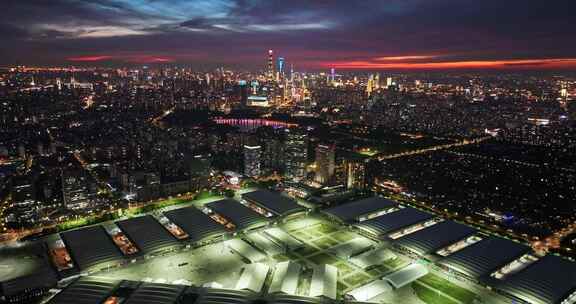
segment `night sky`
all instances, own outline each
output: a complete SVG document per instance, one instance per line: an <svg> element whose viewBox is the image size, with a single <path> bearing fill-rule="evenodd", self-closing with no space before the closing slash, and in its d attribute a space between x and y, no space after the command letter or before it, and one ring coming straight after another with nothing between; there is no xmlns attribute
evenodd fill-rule
<svg viewBox="0 0 576 304"><path fill-rule="evenodd" d="M0 5L0 66L24 65L83 65L171 63L210 67L217 66L261 68L265 65L267 49L274 49L276 54L295 64L297 70L308 69L409 69L576 69L576 0L566 0L309 0L54 0L1 0Z"/></svg>

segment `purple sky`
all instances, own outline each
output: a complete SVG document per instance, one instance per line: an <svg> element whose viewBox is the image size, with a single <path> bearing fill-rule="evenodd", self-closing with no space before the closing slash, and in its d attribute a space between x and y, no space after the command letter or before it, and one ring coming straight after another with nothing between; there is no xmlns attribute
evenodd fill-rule
<svg viewBox="0 0 576 304"><path fill-rule="evenodd" d="M471 68L510 69L576 69L576 0L364 0L358 1L318 0L85 0L3 0L0 5L0 67L18 64L35 65L81 65L164 63L169 62L207 67L218 65L240 67L263 68L267 50L271 49L298 67L309 69L335 67L341 69L444 69Z"/></svg>

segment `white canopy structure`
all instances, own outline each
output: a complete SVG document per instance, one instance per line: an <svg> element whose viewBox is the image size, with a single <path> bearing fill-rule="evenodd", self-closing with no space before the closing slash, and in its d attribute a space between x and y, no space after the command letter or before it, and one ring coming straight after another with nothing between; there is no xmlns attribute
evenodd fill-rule
<svg viewBox="0 0 576 304"><path fill-rule="evenodd" d="M369 268L369 267L380 264L384 261L397 258L397 256L388 249L383 246L369 251L367 251L356 256L351 258L350 261L353 264L363 269Z"/></svg>
<svg viewBox="0 0 576 304"><path fill-rule="evenodd" d="M412 264L406 267L383 278L383 280L388 282L396 289L400 288L409 284L428 274L429 272L427 267L421 264Z"/></svg>
<svg viewBox="0 0 576 304"><path fill-rule="evenodd" d="M336 267L331 265L322 265L324 266L319 266L314 270L311 283L310 290L310 296L317 297L325 297L331 299L336 299L337 293L337 277L338 271Z"/></svg>
<svg viewBox="0 0 576 304"><path fill-rule="evenodd" d="M368 302L372 299L377 297L382 294L390 291L394 288L386 281L382 280L376 280L369 283L352 290L346 294L354 299L354 300L362 302Z"/></svg>
<svg viewBox="0 0 576 304"><path fill-rule="evenodd" d="M242 274L237 283L235 289L240 290L250 290L254 292L260 292L263 286L269 270L270 268L268 265L260 263L256 263L254 264L249 264L244 267Z"/></svg>
<svg viewBox="0 0 576 304"><path fill-rule="evenodd" d="M259 249L265 252L268 256L273 256L284 253L286 251L282 247L273 241L269 238L265 237L262 233L258 232L254 232L247 236L247 240L253 244Z"/></svg>
<svg viewBox="0 0 576 304"><path fill-rule="evenodd" d="M280 228L276 227L264 230L264 234L271 237L272 239L277 240L288 250L293 250L298 248L302 246L303 244L298 240Z"/></svg>
<svg viewBox="0 0 576 304"><path fill-rule="evenodd" d="M292 295L296 294L301 269L301 265L290 261L277 263L275 272L269 289L269 293L283 293Z"/></svg>
<svg viewBox="0 0 576 304"><path fill-rule="evenodd" d="M374 242L366 238L362 237L358 237L343 244L337 246L330 249L330 251L340 258L347 259L363 251L374 244Z"/></svg>
<svg viewBox="0 0 576 304"><path fill-rule="evenodd" d="M244 241L240 239L230 239L232 240L225 241L225 245L229 248L235 252L248 260L253 263L263 261L268 257L262 253L249 244Z"/></svg>

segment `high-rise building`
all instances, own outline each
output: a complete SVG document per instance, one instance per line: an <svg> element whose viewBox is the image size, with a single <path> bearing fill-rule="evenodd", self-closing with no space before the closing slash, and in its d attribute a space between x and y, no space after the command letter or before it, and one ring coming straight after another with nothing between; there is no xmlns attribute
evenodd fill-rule
<svg viewBox="0 0 576 304"><path fill-rule="evenodd" d="M284 57L278 57L277 60L277 72L278 72L280 77L283 78L284 78L285 70L285 61Z"/></svg>
<svg viewBox="0 0 576 304"><path fill-rule="evenodd" d="M287 131L287 135L285 145L285 168L286 166L285 176L289 179L295 181L300 181L306 177L306 167L308 156L308 137L306 133L300 130L292 129Z"/></svg>
<svg viewBox="0 0 576 304"><path fill-rule="evenodd" d="M333 83L335 80L335 68L331 68L330 73L331 82Z"/></svg>
<svg viewBox="0 0 576 304"><path fill-rule="evenodd" d="M4 214L5 218L5 222L9 223L9 225L13 225L19 227L25 226L33 224L39 220L40 205L36 198L36 191L34 183L31 177L25 176L14 177L12 188L12 206L6 210Z"/></svg>
<svg viewBox="0 0 576 304"><path fill-rule="evenodd" d="M322 184L328 183L334 174L335 168L335 146L331 145L319 144L316 148L316 170L315 181Z"/></svg>
<svg viewBox="0 0 576 304"><path fill-rule="evenodd" d="M284 165L284 145L279 139L273 138L266 140L265 149L263 156L263 165L264 169L272 171L279 171L283 169Z"/></svg>
<svg viewBox="0 0 576 304"><path fill-rule="evenodd" d="M375 89L379 89L380 87L380 75L381 74L377 73L374 78L374 87Z"/></svg>
<svg viewBox="0 0 576 304"><path fill-rule="evenodd" d="M369 188L373 187L374 183L375 183L377 178L382 175L383 167L382 162L376 159L369 159L366 161L365 170L365 177L367 188Z"/></svg>
<svg viewBox="0 0 576 304"><path fill-rule="evenodd" d="M367 85L366 88L366 92L368 96L369 97L370 97L374 89L374 79L373 75L370 75L368 79Z"/></svg>
<svg viewBox="0 0 576 304"><path fill-rule="evenodd" d="M346 185L348 189L357 189L362 190L366 189L368 184L367 182L366 167L366 163L364 159L360 158L349 158L345 160L344 165L346 172Z"/></svg>
<svg viewBox="0 0 576 304"><path fill-rule="evenodd" d="M389 88L393 85L393 78L391 77L387 77L386 83L386 87Z"/></svg>
<svg viewBox="0 0 576 304"><path fill-rule="evenodd" d="M560 94L560 103L562 107L566 109L568 105L568 90L565 82L563 82L561 87Z"/></svg>
<svg viewBox="0 0 576 304"><path fill-rule="evenodd" d="M91 198L89 186L88 176L81 171L64 171L62 174L62 189L64 206L65 208L75 210L88 208L90 204Z"/></svg>
<svg viewBox="0 0 576 304"><path fill-rule="evenodd" d="M261 146L257 145L244 145L244 174L251 177L255 177L260 176L261 172L261 154L262 150Z"/></svg>
<svg viewBox="0 0 576 304"><path fill-rule="evenodd" d="M200 154L195 156L189 161L190 173L190 179L191 185L194 190L200 190L200 189L208 186L210 177L211 169L211 154Z"/></svg>
<svg viewBox="0 0 576 304"><path fill-rule="evenodd" d="M275 73L274 72L274 65L273 50L271 49L269 50L268 51L268 62L267 71L268 77L269 79L273 79Z"/></svg>
<svg viewBox="0 0 576 304"><path fill-rule="evenodd" d="M248 85L246 81L244 80L240 80L238 83L238 85L240 93L240 103L242 107L246 107L247 106L248 92Z"/></svg>
<svg viewBox="0 0 576 304"><path fill-rule="evenodd" d="M252 95L256 95L258 94L259 86L259 82L257 80L253 80L250 85L251 89L251 93Z"/></svg>

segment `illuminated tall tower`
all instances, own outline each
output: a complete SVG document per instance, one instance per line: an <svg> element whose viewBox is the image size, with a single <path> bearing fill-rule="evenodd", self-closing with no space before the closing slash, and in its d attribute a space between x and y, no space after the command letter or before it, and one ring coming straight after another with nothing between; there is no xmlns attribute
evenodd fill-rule
<svg viewBox="0 0 576 304"><path fill-rule="evenodd" d="M331 145L325 145L321 144L316 147L316 172L315 181L321 184L325 184L331 179L334 174L335 168L335 146Z"/></svg>
<svg viewBox="0 0 576 304"><path fill-rule="evenodd" d="M291 180L299 181L305 178L306 174L306 167L308 156L308 135L304 131L295 129L286 129L287 135L285 145L285 154L286 177Z"/></svg>
<svg viewBox="0 0 576 304"><path fill-rule="evenodd" d="M85 173L81 171L63 171L61 176L62 182L62 189L64 208L75 210L88 208L91 202L89 187L89 180Z"/></svg>
<svg viewBox="0 0 576 304"><path fill-rule="evenodd" d="M278 57L277 60L277 70L280 75L281 78L284 78L285 70L285 61L284 57Z"/></svg>
<svg viewBox="0 0 576 304"><path fill-rule="evenodd" d="M335 68L331 68L330 72L331 80L332 84L335 80Z"/></svg>
<svg viewBox="0 0 576 304"><path fill-rule="evenodd" d="M251 80L251 94L254 95L258 94L258 92L259 82L257 80L253 80L252 82Z"/></svg>
<svg viewBox="0 0 576 304"><path fill-rule="evenodd" d="M367 164L365 160L361 158L347 158L344 162L345 175L346 181L346 185L348 189L362 189L362 190L367 188L367 183L366 174Z"/></svg>
<svg viewBox="0 0 576 304"><path fill-rule="evenodd" d="M391 77L387 77L386 85L388 89L389 88L393 85L393 78Z"/></svg>
<svg viewBox="0 0 576 304"><path fill-rule="evenodd" d="M273 50L271 49L269 50L268 51L268 64L267 69L268 77L269 79L273 79L274 75L274 67Z"/></svg>
<svg viewBox="0 0 576 304"><path fill-rule="evenodd" d="M261 154L262 148L258 145L244 145L244 174L251 177L259 176L261 172Z"/></svg>
<svg viewBox="0 0 576 304"><path fill-rule="evenodd" d="M374 78L374 85L375 89L379 89L380 87L380 75L381 74L377 73Z"/></svg>
<svg viewBox="0 0 576 304"><path fill-rule="evenodd" d="M562 82L561 86L560 95L561 99L560 100L560 105L564 108L566 109L568 102L568 91L567 86L565 82Z"/></svg>
<svg viewBox="0 0 576 304"><path fill-rule="evenodd" d="M368 96L369 97L370 97L374 89L374 79L373 75L370 75L367 83L366 92Z"/></svg>

